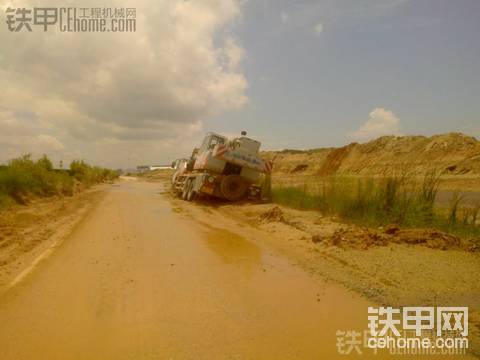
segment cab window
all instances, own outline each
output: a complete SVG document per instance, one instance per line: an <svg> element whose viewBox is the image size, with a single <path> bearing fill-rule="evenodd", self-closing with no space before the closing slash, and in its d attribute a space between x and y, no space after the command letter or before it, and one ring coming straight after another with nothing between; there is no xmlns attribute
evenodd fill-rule
<svg viewBox="0 0 480 360"><path fill-rule="evenodd" d="M225 139L216 136L212 136L212 137L209 144L208 149L213 149L216 145L220 144L224 144L225 140Z"/></svg>

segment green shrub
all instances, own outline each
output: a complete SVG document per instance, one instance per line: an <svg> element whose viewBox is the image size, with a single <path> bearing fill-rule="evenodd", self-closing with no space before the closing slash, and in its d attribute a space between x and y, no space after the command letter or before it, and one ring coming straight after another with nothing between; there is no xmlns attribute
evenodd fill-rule
<svg viewBox="0 0 480 360"><path fill-rule="evenodd" d="M70 172L73 177L78 181L88 186L97 183L104 181L110 181L119 176L116 171L99 167L89 165L82 160L74 160L70 165Z"/></svg>
<svg viewBox="0 0 480 360"><path fill-rule="evenodd" d="M75 180L87 186L104 181L111 180L117 177L117 173L111 170L98 167L93 167L82 161L76 161L72 162L70 171L54 169L51 161L45 155L36 161L32 160L31 155L25 155L9 161L8 166L0 166L0 207L6 207L12 200L18 203L26 203L28 196L44 197L56 195L72 195L73 193Z"/></svg>

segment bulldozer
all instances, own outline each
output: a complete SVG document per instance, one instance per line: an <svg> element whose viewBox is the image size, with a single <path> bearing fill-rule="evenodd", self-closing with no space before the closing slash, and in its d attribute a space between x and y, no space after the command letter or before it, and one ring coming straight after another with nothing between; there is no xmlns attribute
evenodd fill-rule
<svg viewBox="0 0 480 360"><path fill-rule="evenodd" d="M237 201L247 198L262 199L262 190L259 184L262 174L271 174L273 164L260 158L259 153L261 143L246 136L246 132L242 131L241 136L231 139L212 132L206 134L200 147L193 150L190 158L178 159L172 163L172 167L176 170L172 178L172 186L175 192L185 200L191 201L200 196L210 196L229 201Z"/></svg>

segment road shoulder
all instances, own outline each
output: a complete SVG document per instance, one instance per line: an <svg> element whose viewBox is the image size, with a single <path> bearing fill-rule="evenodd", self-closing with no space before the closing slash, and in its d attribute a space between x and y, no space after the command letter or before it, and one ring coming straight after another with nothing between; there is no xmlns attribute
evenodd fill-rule
<svg viewBox="0 0 480 360"><path fill-rule="evenodd" d="M50 256L88 215L104 196L109 185L101 184L67 197L54 197L34 200L25 206L15 206L0 213L0 293L5 292L20 282L29 274L43 261Z"/></svg>

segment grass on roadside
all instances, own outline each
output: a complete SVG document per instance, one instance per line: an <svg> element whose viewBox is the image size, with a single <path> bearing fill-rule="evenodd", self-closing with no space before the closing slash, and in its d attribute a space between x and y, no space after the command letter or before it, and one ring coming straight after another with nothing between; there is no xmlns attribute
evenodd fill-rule
<svg viewBox="0 0 480 360"><path fill-rule="evenodd" d="M112 179L116 177L117 173L111 170L89 165L82 161L73 161L70 166L70 170L64 170L54 169L51 161L45 155L37 160L33 160L30 155L26 155L9 161L8 165L0 167L0 208L8 206L14 203L18 203L22 204L26 203L28 197L46 197L56 195L72 195L74 191L75 185L77 183L87 187L96 183Z"/></svg>
<svg viewBox="0 0 480 360"><path fill-rule="evenodd" d="M436 171L431 171L426 174L422 182L418 184L410 174L404 171L400 174L378 178L330 177L324 178L320 185L312 186L304 185L300 187L273 187L272 192L272 200L277 203L299 209L316 210L328 215L335 215L345 220L369 226L380 226L394 223L406 227L432 227L464 237L480 236L480 227L477 223L480 213L480 204L472 208L461 208L462 197L454 193L449 209L439 209L434 207L440 181L440 173Z"/></svg>

